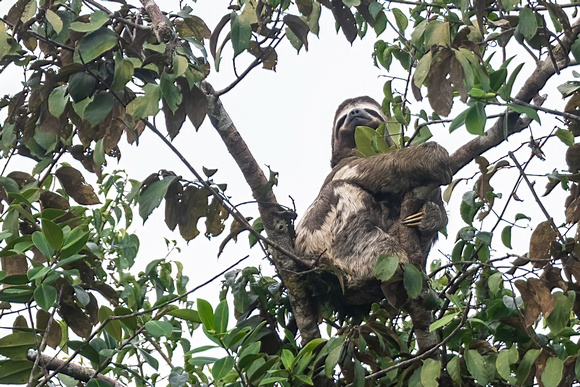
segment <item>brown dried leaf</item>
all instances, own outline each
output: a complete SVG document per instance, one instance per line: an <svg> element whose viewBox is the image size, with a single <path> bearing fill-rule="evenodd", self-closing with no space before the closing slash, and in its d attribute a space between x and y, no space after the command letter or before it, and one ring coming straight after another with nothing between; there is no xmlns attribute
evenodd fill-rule
<svg viewBox="0 0 580 387"><path fill-rule="evenodd" d="M177 225L183 209L182 208L181 200L183 193L183 188L180 182L176 179L168 188L167 192L165 196L165 222L169 229L173 231Z"/></svg>
<svg viewBox="0 0 580 387"><path fill-rule="evenodd" d="M574 93L568 101L565 106L565 112L571 114L580 116L580 97L580 93ZM568 126L568 129L576 136L580 136L580 118L577 120L566 117L565 121Z"/></svg>
<svg viewBox="0 0 580 387"><path fill-rule="evenodd" d="M211 35L211 31L210 30L202 19L194 15L190 15L182 20L175 20L174 25L176 30L181 37L187 37L192 36L199 41L203 41L203 39L210 39Z"/></svg>
<svg viewBox="0 0 580 387"><path fill-rule="evenodd" d="M219 35L226 24L230 21L231 15L232 14L227 14L222 17L222 18L216 27L211 35L210 40L210 52L213 58L216 59L217 51L217 46ZM229 32L228 35L229 37Z"/></svg>
<svg viewBox="0 0 580 387"><path fill-rule="evenodd" d="M66 297L66 299L61 300L60 304L59 313L62 318L75 334L85 339L90 336L92 329L92 324L89 318L80 308L72 297Z"/></svg>
<svg viewBox="0 0 580 387"><path fill-rule="evenodd" d="M570 275L570 274L575 277L576 281L576 282L580 282L580 262L578 261L574 258L568 258L570 259L563 260L563 264L565 272Z"/></svg>
<svg viewBox="0 0 580 387"><path fill-rule="evenodd" d="M72 197L76 202L82 205L88 205L99 204L101 203L91 186L87 184L81 172L70 166L63 166L56 171L55 174L61 183L68 195Z"/></svg>
<svg viewBox="0 0 580 387"><path fill-rule="evenodd" d="M10 173L6 176L14 180L18 185L19 189L21 189L25 186L36 181L31 175L25 172L18 171L14 171Z"/></svg>
<svg viewBox="0 0 580 387"><path fill-rule="evenodd" d="M462 66L454 55L450 60L449 77L452 84L460 96L460 100L465 103L468 98L468 91L464 84L465 76L464 71Z"/></svg>
<svg viewBox="0 0 580 387"><path fill-rule="evenodd" d="M60 325L53 318L49 313L39 308L36 315L36 328L45 332L50 322L50 326L48 329L48 333L44 332L41 335L46 338L46 342L51 348L56 349L60 343L62 339L62 331Z"/></svg>
<svg viewBox="0 0 580 387"><path fill-rule="evenodd" d="M190 89L190 88L181 84L182 89L183 99L185 107L186 112L189 119L197 130L203 122L207 114L208 107L208 103L207 96L199 88L195 86Z"/></svg>
<svg viewBox="0 0 580 387"><path fill-rule="evenodd" d="M90 301L89 302L84 308L88 315L91 323L95 325L99 322L98 313L99 306L95 297L92 293L88 293Z"/></svg>
<svg viewBox="0 0 580 387"><path fill-rule="evenodd" d="M259 47L255 41L251 41L247 49L248 52L253 55L257 58L262 60L262 66L264 69L273 70L275 71L277 63L278 57L276 52L273 48L267 47L269 48L263 48ZM268 54L266 55L262 54L267 50Z"/></svg>
<svg viewBox="0 0 580 387"><path fill-rule="evenodd" d="M219 203L214 196L209 206L207 211L206 224L206 230L205 235L208 237L213 237L217 236L222 233L225 227L224 222L228 217L229 215L228 211Z"/></svg>
<svg viewBox="0 0 580 387"><path fill-rule="evenodd" d="M558 387L565 387L572 386L576 380L575 370L575 366L579 355L574 355L572 356L568 356L564 361L564 366L562 375L562 379ZM575 299L578 300L578 297Z"/></svg>
<svg viewBox="0 0 580 387"><path fill-rule="evenodd" d="M208 202L209 192L201 187L201 189L194 186L187 186L183 193L183 210L179 222L179 227L180 233L185 240L189 241L196 237L200 232L197 228L197 223L201 217L206 216L208 208Z"/></svg>
<svg viewBox="0 0 580 387"><path fill-rule="evenodd" d="M302 43L305 47L306 51L308 51L308 42L307 38L310 30L307 24L299 17L291 14L284 15L283 21Z"/></svg>
<svg viewBox="0 0 580 387"><path fill-rule="evenodd" d="M94 282L91 287L97 291L104 297L112 304L116 306L119 302L119 297L116 291L111 286L104 283L98 282Z"/></svg>
<svg viewBox="0 0 580 387"><path fill-rule="evenodd" d="M554 309L554 300L548 288L538 278L531 278L526 281L522 280L516 280L515 285L519 291L524 303L525 311L524 323L527 328L536 322L542 312L546 318Z"/></svg>
<svg viewBox="0 0 580 387"><path fill-rule="evenodd" d="M449 72L451 62L449 56L446 58L432 64L429 73L428 97L430 105L437 114L441 116L447 116L450 114L453 103L453 91L450 79L446 78Z"/></svg>
<svg viewBox="0 0 580 387"><path fill-rule="evenodd" d="M163 98L162 103L162 109L164 114L167 131L169 135L172 140L176 137L185 121L187 115L185 105L187 104L182 102L174 113Z"/></svg>
<svg viewBox="0 0 580 387"><path fill-rule="evenodd" d="M39 198L41 205L42 209L49 208L65 210L65 211L70 209L70 204L65 198L58 194L50 191L46 191L41 193Z"/></svg>
<svg viewBox="0 0 580 387"><path fill-rule="evenodd" d="M536 264L548 264L550 257L550 248L552 241L556 241L557 234L555 230L553 229L550 221L545 221L540 223L533 232L530 240L529 255L530 261Z"/></svg>
<svg viewBox="0 0 580 387"><path fill-rule="evenodd" d="M579 171L580 169L580 144L574 144L573 146L569 147L568 148L566 152L565 159L568 166L568 168L570 172L575 173Z"/></svg>
<svg viewBox="0 0 580 387"><path fill-rule="evenodd" d="M331 0L331 6L332 12L336 21L341 28L344 34L347 39L351 44L357 38L358 30L355 18L350 9L344 4L342 0Z"/></svg>
<svg viewBox="0 0 580 387"><path fill-rule="evenodd" d="M555 267L548 263L544 269L543 273L541 274L540 278L550 291L556 288L560 288L566 292L569 289L566 283L563 279L561 275L561 269Z"/></svg>
<svg viewBox="0 0 580 387"><path fill-rule="evenodd" d="M138 139L145 129L145 124L143 121L139 121L135 123L135 127L133 128L125 127L126 134L128 143L131 144L138 142Z"/></svg>

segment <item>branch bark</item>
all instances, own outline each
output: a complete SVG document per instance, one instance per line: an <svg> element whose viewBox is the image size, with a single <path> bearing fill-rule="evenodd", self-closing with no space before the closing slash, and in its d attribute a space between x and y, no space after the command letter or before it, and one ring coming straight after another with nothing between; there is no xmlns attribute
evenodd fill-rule
<svg viewBox="0 0 580 387"><path fill-rule="evenodd" d="M64 365L65 361L45 354L40 354L39 365L44 369L53 371L60 368L59 372L70 376L79 381L87 382L91 379L96 379L105 382L114 387L120 387L124 385L113 379L100 374L96 374L93 369L83 367L79 365L73 364ZM26 354L27 359L34 362L38 358L38 354L35 350L31 349Z"/></svg>
<svg viewBox="0 0 580 387"><path fill-rule="evenodd" d="M524 85L513 99L529 103L534 99L546 84L549 79L558 72L570 65L569 55L572 44L576 41L578 33L580 33L580 18L572 26L572 34L563 36L559 43L553 50L554 58L549 57L539 62L531 76L527 79ZM505 140L504 133L504 124L505 114L502 114L496 121L491 129L486 132L484 136L479 137L471 141L464 145L451 155L451 162L453 173L457 172L478 156L490 149L495 147ZM531 120L529 117L520 117L520 113L512 112L507 113L508 136L520 132L530 124ZM553 66L555 61L557 67Z"/></svg>
<svg viewBox="0 0 580 387"><path fill-rule="evenodd" d="M273 262L287 289L294 316L304 344L313 339L320 337L315 310L308 293L304 288L301 274L302 268L289 256L294 254L293 239L293 231L290 222L294 216L279 205L268 180L230 118L214 90L209 83L203 82L203 88L208 98L208 117L232 156L238 165L246 181L250 187L254 198L258 202L258 207L268 239L276 243L281 249L270 249ZM284 251L290 253L285 255Z"/></svg>

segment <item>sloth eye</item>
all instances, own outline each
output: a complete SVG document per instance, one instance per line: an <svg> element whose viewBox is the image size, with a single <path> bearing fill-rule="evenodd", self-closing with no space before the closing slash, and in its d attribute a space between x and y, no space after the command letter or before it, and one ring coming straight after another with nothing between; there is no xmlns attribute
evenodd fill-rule
<svg viewBox="0 0 580 387"><path fill-rule="evenodd" d="M364 109L366 112L375 117L379 119L383 120L383 118L380 113L379 114L376 110L370 109Z"/></svg>
<svg viewBox="0 0 580 387"><path fill-rule="evenodd" d="M336 128L341 128L344 124L346 119L346 115L343 115L337 122Z"/></svg>

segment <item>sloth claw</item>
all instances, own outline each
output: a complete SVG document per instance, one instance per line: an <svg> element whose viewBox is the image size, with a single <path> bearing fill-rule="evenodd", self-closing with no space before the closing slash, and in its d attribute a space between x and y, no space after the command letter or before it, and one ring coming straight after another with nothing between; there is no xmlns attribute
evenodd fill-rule
<svg viewBox="0 0 580 387"><path fill-rule="evenodd" d="M409 227L416 227L421 226L422 223L424 219L425 213L424 209L418 212L409 216L402 220L402 224Z"/></svg>

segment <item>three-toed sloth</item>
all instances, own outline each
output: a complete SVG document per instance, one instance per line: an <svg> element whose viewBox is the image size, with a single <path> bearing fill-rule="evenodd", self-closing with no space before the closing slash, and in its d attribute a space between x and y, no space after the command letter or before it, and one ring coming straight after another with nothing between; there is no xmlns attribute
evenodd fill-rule
<svg viewBox="0 0 580 387"><path fill-rule="evenodd" d="M376 129L386 118L379 103L367 96L346 100L339 107L335 115L332 137L332 170L324 182L316 200L310 205L296 229L295 251L309 266L330 267L332 272L342 277L343 295L347 305L368 305L383 298L387 288L375 278L374 268L380 254L396 255L401 263L410 262L423 269L427 255L440 230L446 226L447 218L441 197L440 185L450 184L452 175L447 151L436 143L432 142L366 157L359 157L356 152L354 135L356 126L366 126ZM394 144L391 138L386 137L388 145Z"/></svg>

